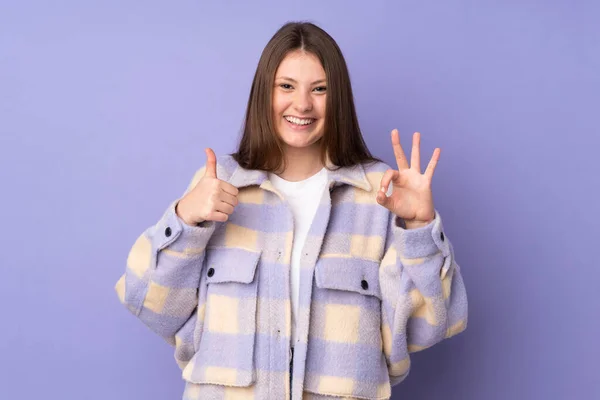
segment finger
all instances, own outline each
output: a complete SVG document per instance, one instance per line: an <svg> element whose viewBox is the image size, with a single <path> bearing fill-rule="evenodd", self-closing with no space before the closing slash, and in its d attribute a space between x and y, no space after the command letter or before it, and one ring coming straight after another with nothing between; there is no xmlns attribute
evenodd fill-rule
<svg viewBox="0 0 600 400"><path fill-rule="evenodd" d="M216 165L216 158L215 154L212 149L206 147L205 151L207 158L205 174L204 176L208 177L217 178Z"/></svg>
<svg viewBox="0 0 600 400"><path fill-rule="evenodd" d="M228 204L234 207L238 205L238 200L236 196L230 194L225 192L221 192L219 196L220 203L221 202L223 202Z"/></svg>
<svg viewBox="0 0 600 400"><path fill-rule="evenodd" d="M415 132L413 136L413 145L411 153L411 168L416 170L416 171L420 173L421 172L420 161L420 134L419 132Z"/></svg>
<svg viewBox="0 0 600 400"><path fill-rule="evenodd" d="M390 183L398 176L399 172L391 169L388 169L382 178L379 191L377 192L376 199L378 203L387 208L389 207L391 200L387 195Z"/></svg>
<svg viewBox="0 0 600 400"><path fill-rule="evenodd" d="M205 219L205 220L221 222L225 222L229 219L229 215L226 214L218 211L213 211L209 213Z"/></svg>
<svg viewBox="0 0 600 400"><path fill-rule="evenodd" d="M239 192L239 190L234 186L225 181L221 181L220 188L225 192L234 196L237 196Z"/></svg>
<svg viewBox="0 0 600 400"><path fill-rule="evenodd" d="M441 152L441 148L436 148L429 163L425 172L425 176L430 180L432 179L435 171L435 169L439 160Z"/></svg>
<svg viewBox="0 0 600 400"><path fill-rule="evenodd" d="M389 209L390 207L391 199L385 195L387 194L381 190L377 191L376 200L380 205Z"/></svg>
<svg viewBox="0 0 600 400"><path fill-rule="evenodd" d="M409 168L407 160L403 150L400 143L399 134L397 130L398 129L394 129L391 134L391 138L392 144L393 149L397 163L398 169L400 170Z"/></svg>
<svg viewBox="0 0 600 400"><path fill-rule="evenodd" d="M234 210L234 206L228 203L221 201L223 202L219 202L216 208L216 211L229 215L231 215L232 214Z"/></svg>

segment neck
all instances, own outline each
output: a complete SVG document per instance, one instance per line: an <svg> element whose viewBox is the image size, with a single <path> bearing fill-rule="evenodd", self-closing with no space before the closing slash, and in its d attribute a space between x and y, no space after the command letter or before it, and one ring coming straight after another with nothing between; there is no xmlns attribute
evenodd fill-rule
<svg viewBox="0 0 600 400"><path fill-rule="evenodd" d="M287 147L284 154L286 163L286 168L282 172L277 174L277 175L283 179L294 182L306 179L314 175L322 169L324 165L321 160L320 149L317 145L310 148L299 149Z"/></svg>

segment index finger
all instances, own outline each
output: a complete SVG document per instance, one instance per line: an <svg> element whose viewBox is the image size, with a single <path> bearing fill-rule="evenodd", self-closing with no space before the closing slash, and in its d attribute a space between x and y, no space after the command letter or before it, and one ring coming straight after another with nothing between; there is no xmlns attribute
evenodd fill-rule
<svg viewBox="0 0 600 400"><path fill-rule="evenodd" d="M234 186L227 182L223 181L221 181L221 186L220 186L223 191L234 196L237 196L239 192L239 190Z"/></svg>

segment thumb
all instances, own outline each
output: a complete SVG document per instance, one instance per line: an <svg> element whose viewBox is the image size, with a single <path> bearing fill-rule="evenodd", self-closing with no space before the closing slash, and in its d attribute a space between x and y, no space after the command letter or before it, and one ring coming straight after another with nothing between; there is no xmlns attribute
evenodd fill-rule
<svg viewBox="0 0 600 400"><path fill-rule="evenodd" d="M207 177L217 178L216 165L216 158L215 154L211 148L206 148L205 151L207 158L205 174L204 176Z"/></svg>

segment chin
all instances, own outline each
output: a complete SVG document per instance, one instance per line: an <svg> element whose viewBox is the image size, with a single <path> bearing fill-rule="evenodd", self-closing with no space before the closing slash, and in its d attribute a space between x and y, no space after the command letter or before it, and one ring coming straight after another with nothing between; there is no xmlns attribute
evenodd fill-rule
<svg viewBox="0 0 600 400"><path fill-rule="evenodd" d="M282 139L286 146L297 149L308 148L316 147L322 138L322 136L315 139L311 139L305 140L307 139L298 140L298 138L290 137L283 136Z"/></svg>
<svg viewBox="0 0 600 400"><path fill-rule="evenodd" d="M311 148L317 146L322 139L323 134L318 134L306 132L305 133L293 132L283 129L283 132L279 134L279 136L286 146L299 149L304 148Z"/></svg>

